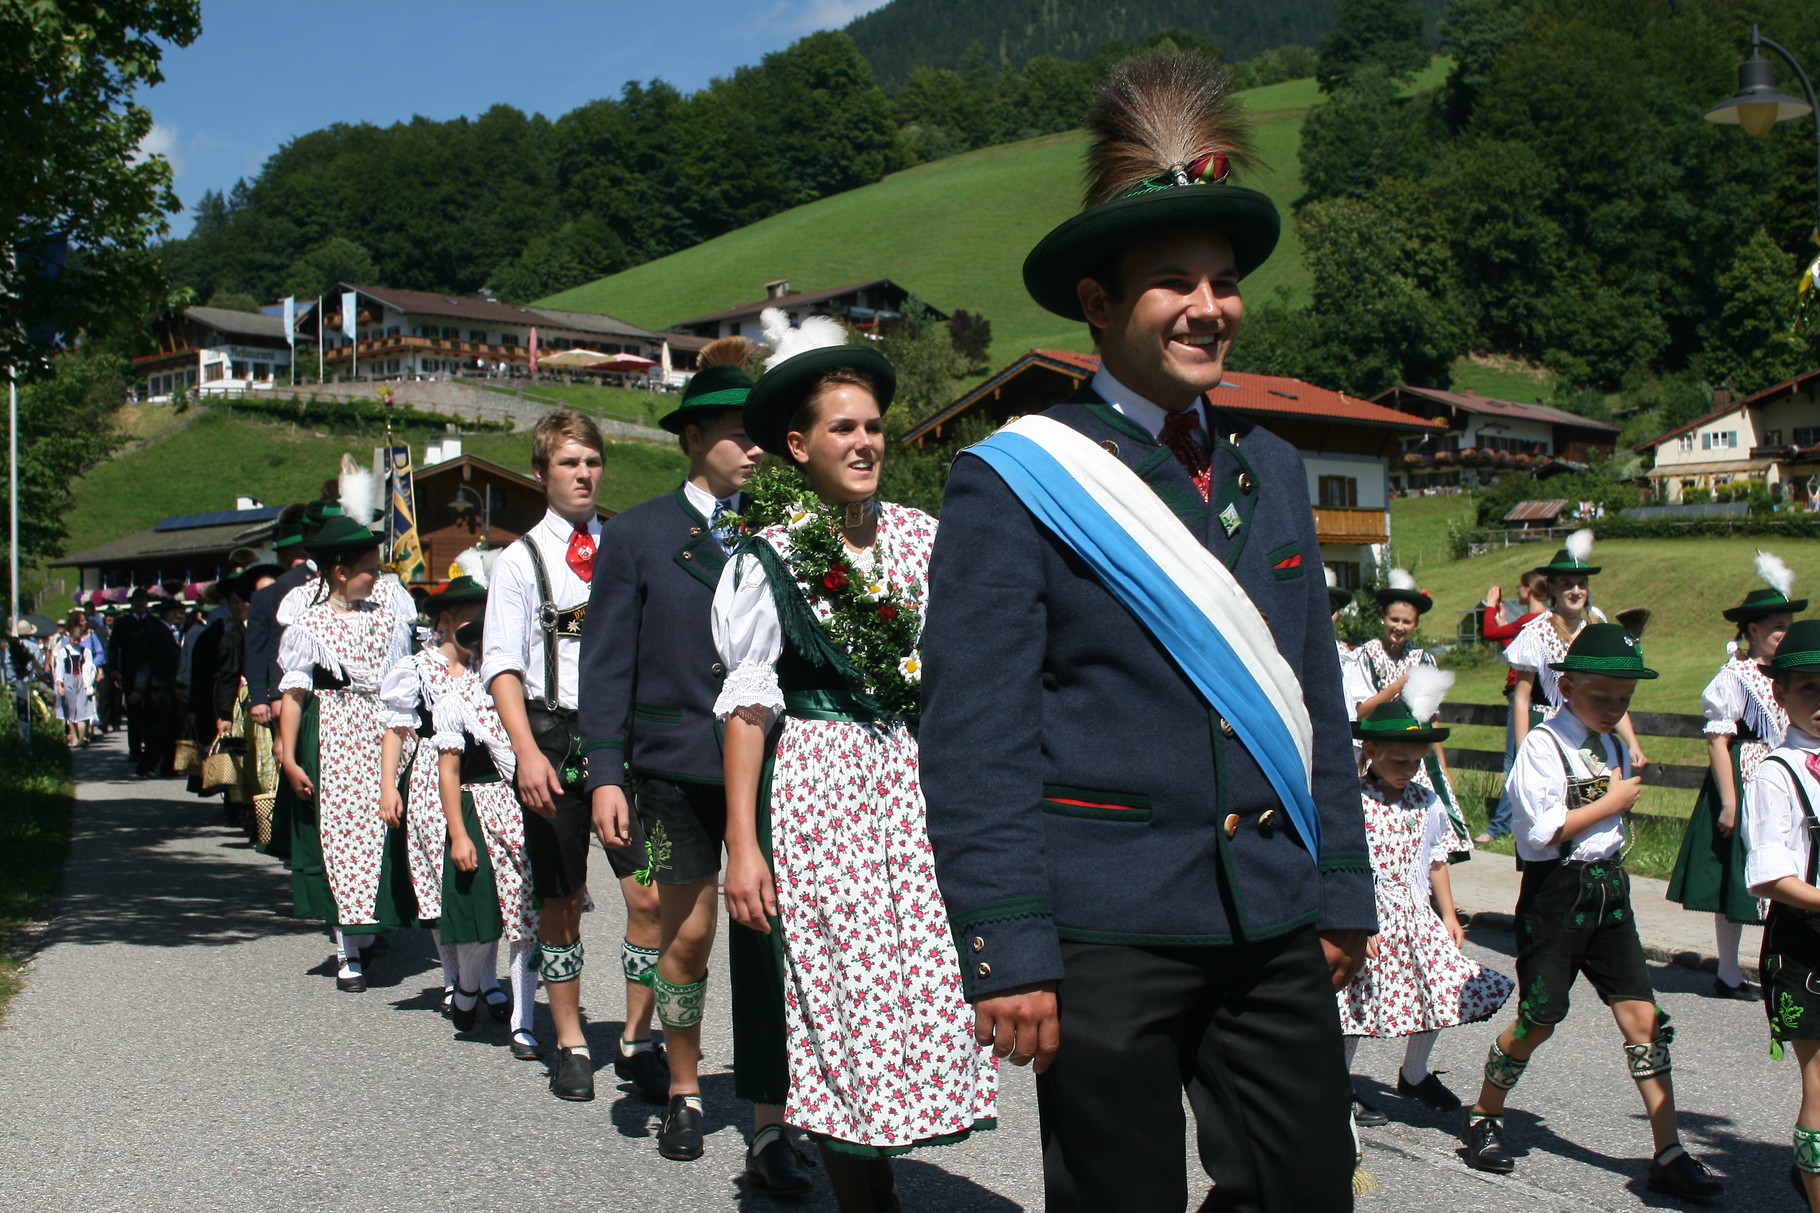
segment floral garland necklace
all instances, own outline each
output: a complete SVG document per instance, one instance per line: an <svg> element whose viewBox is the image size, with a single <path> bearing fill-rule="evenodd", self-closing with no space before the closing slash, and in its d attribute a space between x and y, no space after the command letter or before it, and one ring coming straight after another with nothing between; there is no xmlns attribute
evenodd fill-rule
<svg viewBox="0 0 1820 1213"><path fill-rule="evenodd" d="M741 528L750 534L773 524L787 527L791 554L786 562L811 605L820 602L827 610L814 612L833 646L844 653L868 682L868 692L886 712L906 716L919 711L921 669L917 646L921 617L888 583L880 544L872 546L877 564L870 576L857 569L843 538L843 507L820 501L795 468L766 467L746 485L747 507L738 518Z"/></svg>

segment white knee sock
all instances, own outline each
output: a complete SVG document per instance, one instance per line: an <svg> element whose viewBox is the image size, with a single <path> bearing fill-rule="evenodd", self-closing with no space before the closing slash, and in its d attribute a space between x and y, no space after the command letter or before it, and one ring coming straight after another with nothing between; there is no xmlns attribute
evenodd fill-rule
<svg viewBox="0 0 1820 1213"><path fill-rule="evenodd" d="M513 1001L511 1027L514 1032L530 1033L534 1019L537 977L533 965L537 945L533 939L512 944L510 951L510 982Z"/></svg>
<svg viewBox="0 0 1820 1213"><path fill-rule="evenodd" d="M338 931L342 947L341 955L343 959L352 960L358 963L360 950L371 946L375 938L374 934L342 934Z"/></svg>
<svg viewBox="0 0 1820 1213"><path fill-rule="evenodd" d="M433 928L430 933L438 955L443 975L443 986L445 991L453 989L456 984L458 964L455 945L447 945L442 942L440 931Z"/></svg>
<svg viewBox="0 0 1820 1213"><path fill-rule="evenodd" d="M1721 913L1714 916L1718 963L1717 974L1720 981L1729 986L1738 986L1744 979L1738 960L1742 928L1741 924L1735 923Z"/></svg>
<svg viewBox="0 0 1820 1213"><path fill-rule="evenodd" d="M1418 1084L1429 1076L1428 1063L1438 1036L1438 1029L1412 1035L1407 1039L1405 1059L1402 1068L1403 1079L1412 1084Z"/></svg>
<svg viewBox="0 0 1820 1213"><path fill-rule="evenodd" d="M1361 1037L1349 1035L1343 1037L1346 1064L1349 1074L1352 1070Z"/></svg>
<svg viewBox="0 0 1820 1213"><path fill-rule="evenodd" d="M464 943L457 946L458 971L456 997L457 1005L461 1004L463 991L477 993L480 989L492 945L488 943Z"/></svg>
<svg viewBox="0 0 1820 1213"><path fill-rule="evenodd" d="M494 940L488 946L488 953L483 963L483 969L480 988L485 991L499 988L498 966L499 956L499 940Z"/></svg>
<svg viewBox="0 0 1820 1213"><path fill-rule="evenodd" d="M347 939L339 927L331 927L332 936L334 941L338 966L337 976L342 979L363 975L358 952L349 946Z"/></svg>

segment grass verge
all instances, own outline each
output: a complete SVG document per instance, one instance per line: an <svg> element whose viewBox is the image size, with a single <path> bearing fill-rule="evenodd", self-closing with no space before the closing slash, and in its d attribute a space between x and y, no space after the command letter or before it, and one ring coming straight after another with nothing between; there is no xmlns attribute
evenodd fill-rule
<svg viewBox="0 0 1820 1213"><path fill-rule="evenodd" d="M29 744L19 738L9 704L0 708L0 1020L22 983L22 961L14 955L18 939L27 925L40 919L59 886L71 836L74 812L74 787L69 753L59 732L38 729Z"/></svg>

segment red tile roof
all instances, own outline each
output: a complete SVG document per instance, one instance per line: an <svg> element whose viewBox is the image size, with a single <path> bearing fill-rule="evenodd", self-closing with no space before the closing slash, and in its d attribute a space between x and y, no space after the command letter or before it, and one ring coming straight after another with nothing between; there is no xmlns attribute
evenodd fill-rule
<svg viewBox="0 0 1820 1213"><path fill-rule="evenodd" d="M1767 403L1786 395L1792 395L1820 377L1820 369L1810 371L1741 399L1664 433L1635 447L1639 451L1651 450L1662 443L1730 413L1754 405Z"/></svg>
<svg viewBox="0 0 1820 1213"><path fill-rule="evenodd" d="M1505 400L1468 393L1461 393L1440 389L1409 385L1400 385L1379 394L1378 399L1404 392L1473 413L1616 433L1620 431L1620 427L1545 405Z"/></svg>

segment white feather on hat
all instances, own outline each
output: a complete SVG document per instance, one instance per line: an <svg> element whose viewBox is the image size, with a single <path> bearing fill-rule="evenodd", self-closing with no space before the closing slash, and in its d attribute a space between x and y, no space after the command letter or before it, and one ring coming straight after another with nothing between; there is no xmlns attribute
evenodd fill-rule
<svg viewBox="0 0 1820 1213"><path fill-rule="evenodd" d="M1417 721L1426 724L1434 718L1448 691L1455 681L1455 673L1419 663L1407 675L1401 696Z"/></svg>
<svg viewBox="0 0 1820 1213"><path fill-rule="evenodd" d="M1565 547L1571 559L1580 564L1590 563L1594 535L1591 530L1582 528L1570 534L1566 540Z"/></svg>
<svg viewBox="0 0 1820 1213"><path fill-rule="evenodd" d="M1324 568L1324 573L1326 585L1330 588L1338 588L1337 575L1336 570L1330 566Z"/></svg>
<svg viewBox="0 0 1820 1213"><path fill-rule="evenodd" d="M1388 585L1390 589L1400 591L1418 591L1418 586L1412 575L1402 568L1392 569L1389 574Z"/></svg>
<svg viewBox="0 0 1820 1213"><path fill-rule="evenodd" d="M792 326L789 317L781 308L767 308L762 311L760 319L765 346L773 352L765 361L765 368L769 370L797 354L817 349L848 345L848 332L838 321L829 316L808 316L798 326Z"/></svg>
<svg viewBox="0 0 1820 1213"><path fill-rule="evenodd" d="M345 515L364 526L371 526L377 517L379 510L377 479L370 470L360 467L349 454L343 453L338 483L340 505Z"/></svg>
<svg viewBox="0 0 1820 1213"><path fill-rule="evenodd" d="M1759 549L1754 562L1756 574L1769 586L1774 589L1785 599L1792 597L1791 592L1794 578L1794 574L1782 560L1770 553Z"/></svg>
<svg viewBox="0 0 1820 1213"><path fill-rule="evenodd" d="M453 562L460 575L468 576L483 588L488 586L492 567L499 555L499 549L483 548L476 546L462 552L456 556Z"/></svg>

